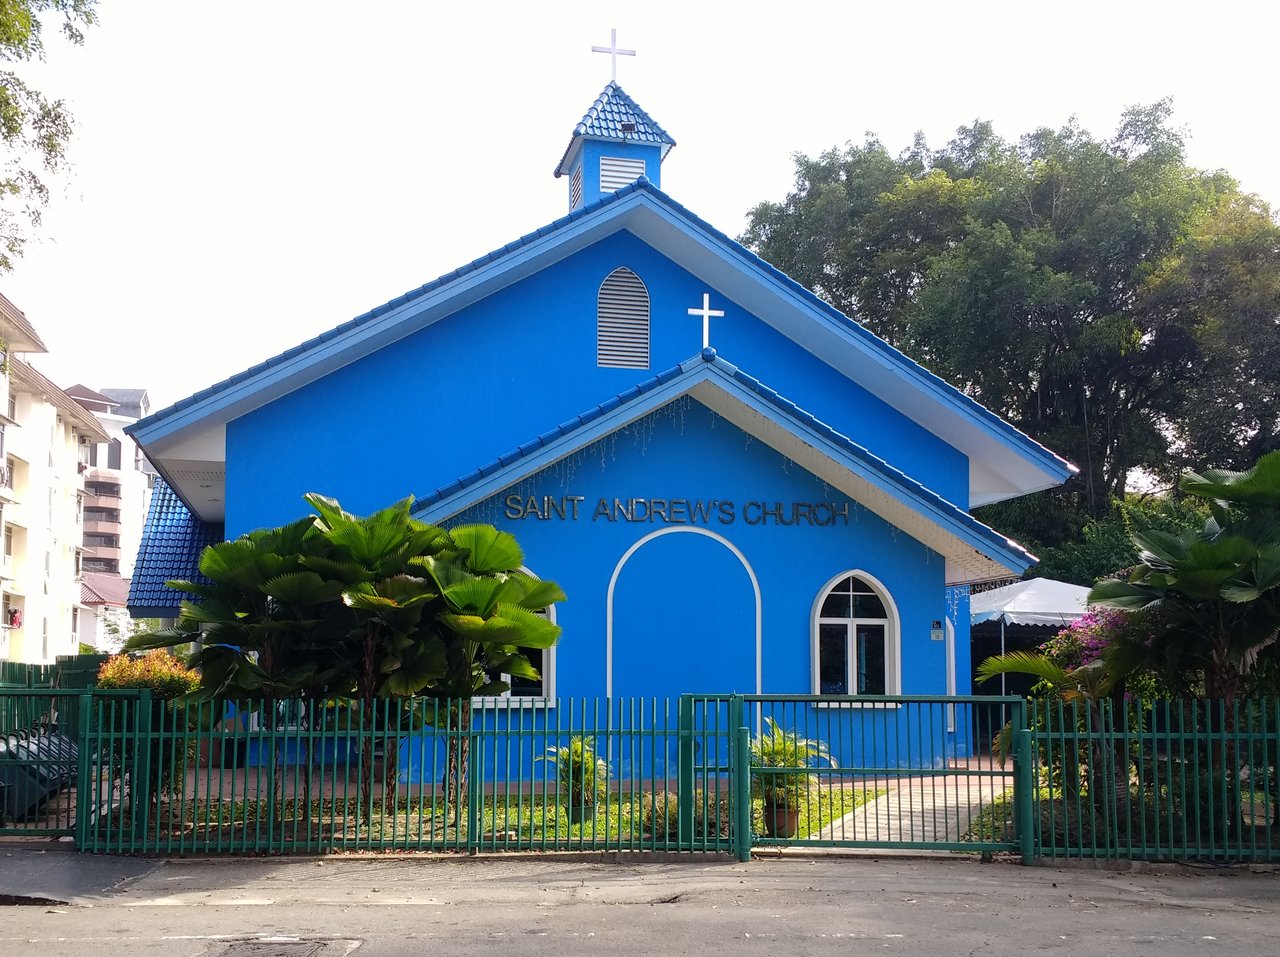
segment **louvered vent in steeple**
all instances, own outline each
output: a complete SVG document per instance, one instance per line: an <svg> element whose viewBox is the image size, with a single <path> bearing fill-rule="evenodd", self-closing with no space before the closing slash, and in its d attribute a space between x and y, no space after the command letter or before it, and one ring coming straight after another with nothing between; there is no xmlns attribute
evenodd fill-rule
<svg viewBox="0 0 1280 957"><path fill-rule="evenodd" d="M603 367L648 369L649 365L649 345L650 301L647 289L640 277L627 267L619 267L607 276L599 289L597 307L597 365Z"/></svg>

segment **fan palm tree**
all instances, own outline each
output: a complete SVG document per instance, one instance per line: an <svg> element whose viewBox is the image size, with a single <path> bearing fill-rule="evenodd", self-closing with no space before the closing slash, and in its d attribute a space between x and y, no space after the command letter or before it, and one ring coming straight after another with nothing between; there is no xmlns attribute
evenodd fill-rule
<svg viewBox="0 0 1280 957"><path fill-rule="evenodd" d="M1280 639L1280 452L1272 452L1246 472L1211 471L1183 476L1182 491L1209 500L1211 516L1202 528L1177 533L1136 529L1132 535L1140 560L1127 577L1100 581L1090 593L1090 603L1128 610L1156 611L1163 625L1147 648L1151 663L1170 676L1195 670L1202 671L1206 696L1232 703L1237 700L1250 673L1257 667L1260 657Z"/></svg>

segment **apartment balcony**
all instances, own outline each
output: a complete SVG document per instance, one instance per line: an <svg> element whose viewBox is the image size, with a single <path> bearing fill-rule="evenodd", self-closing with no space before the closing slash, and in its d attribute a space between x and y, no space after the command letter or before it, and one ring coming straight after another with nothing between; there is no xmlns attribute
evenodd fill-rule
<svg viewBox="0 0 1280 957"><path fill-rule="evenodd" d="M13 487L14 478L11 470L3 465L0 465L0 503L9 504L16 501L17 497Z"/></svg>
<svg viewBox="0 0 1280 957"><path fill-rule="evenodd" d="M92 494L86 491L83 496L83 504L85 508L99 508L116 510L121 507L121 498L119 494L111 495L102 495Z"/></svg>
<svg viewBox="0 0 1280 957"><path fill-rule="evenodd" d="M121 523L119 520L103 519L97 519L86 516L82 524L83 532L90 534L104 534L119 535L121 532Z"/></svg>
<svg viewBox="0 0 1280 957"><path fill-rule="evenodd" d="M121 557L121 548L117 546L84 546L82 550L83 557L87 559L102 559L118 561Z"/></svg>
<svg viewBox="0 0 1280 957"><path fill-rule="evenodd" d="M100 466L85 465L84 476L86 482L99 482L112 485L120 485L122 480L122 469L110 469Z"/></svg>

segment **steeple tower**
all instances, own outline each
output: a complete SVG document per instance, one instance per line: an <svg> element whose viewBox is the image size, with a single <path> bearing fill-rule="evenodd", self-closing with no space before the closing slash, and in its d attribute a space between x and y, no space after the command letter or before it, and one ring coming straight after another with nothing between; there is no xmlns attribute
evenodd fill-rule
<svg viewBox="0 0 1280 957"><path fill-rule="evenodd" d="M569 209L573 211L644 176L660 188L662 160L676 141L616 83L616 56L634 55L634 51L622 50L617 47L615 30L610 47L593 47L593 51L611 54L614 66L613 78L573 130L571 140L555 171L556 177L569 176Z"/></svg>

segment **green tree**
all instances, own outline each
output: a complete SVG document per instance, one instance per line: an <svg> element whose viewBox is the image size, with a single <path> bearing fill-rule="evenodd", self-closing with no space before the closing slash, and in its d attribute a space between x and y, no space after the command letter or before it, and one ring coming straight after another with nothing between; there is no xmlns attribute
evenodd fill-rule
<svg viewBox="0 0 1280 957"><path fill-rule="evenodd" d="M347 512L333 499L313 493L304 497L316 515L206 548L198 565L207 582L173 581L169 585L196 597L185 601L176 628L130 639L128 649L171 647L200 639L200 647L190 661L201 670L201 693L208 697L258 701L269 716L277 699L296 697L355 697L366 728L377 729L381 700L404 701L415 696L442 699L456 728L469 727L471 697L506 692L509 676L539 678L527 651L554 646L561 631L539 612L565 597L557 585L522 573L523 554L513 536L486 525L464 525L449 531L412 519L410 498L363 518ZM451 742L449 781L454 794L464 794L466 741ZM366 741L361 780L367 797L371 792L372 742Z"/></svg>
<svg viewBox="0 0 1280 957"><path fill-rule="evenodd" d="M11 67L0 70L0 141L7 156L0 177L0 271L9 271L23 247L27 225L39 224L42 207L48 202L49 189L41 176L56 171L64 164L66 147L72 133L72 119L62 100L51 100L30 85ZM59 15L64 36L76 45L83 42L82 28L94 24L96 0L6 0L0 7L0 60L12 65L44 58L42 16Z"/></svg>
<svg viewBox="0 0 1280 957"><path fill-rule="evenodd" d="M1208 515L1207 510L1194 498L1130 493L1122 500L1114 502L1111 511L1102 518L1085 517L1080 536L1063 544L1042 549L1039 553L1040 562L1032 569L1034 576L1051 578L1091 588L1101 579L1124 571L1138 562L1138 551L1132 540L1132 529L1157 529L1174 532L1201 526Z"/></svg>
<svg viewBox="0 0 1280 957"><path fill-rule="evenodd" d="M1225 176L1188 167L1168 101L1126 110L1113 137L1099 140L1073 122L1006 142L984 121L962 128L948 145L932 152L920 141L894 159L877 140L796 160L796 186L784 201L753 208L743 242L923 364L1079 466L1080 474L1049 499L989 507L981 517L1041 549L1078 539L1086 518L1105 519L1135 468L1173 480L1180 462L1205 461L1228 465L1276 440L1280 366L1275 321L1280 312L1280 252L1272 212ZM1250 383L1250 397L1233 400L1241 380Z"/></svg>

